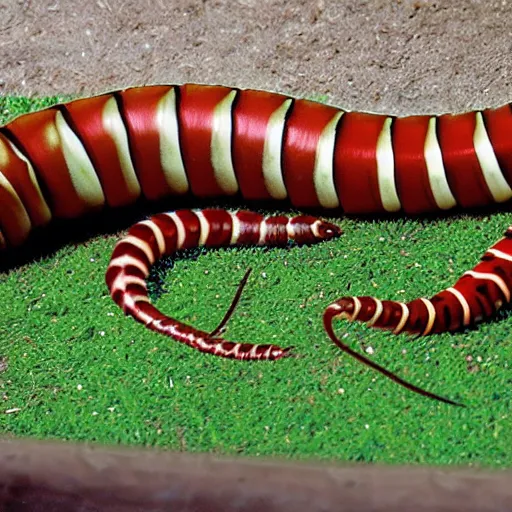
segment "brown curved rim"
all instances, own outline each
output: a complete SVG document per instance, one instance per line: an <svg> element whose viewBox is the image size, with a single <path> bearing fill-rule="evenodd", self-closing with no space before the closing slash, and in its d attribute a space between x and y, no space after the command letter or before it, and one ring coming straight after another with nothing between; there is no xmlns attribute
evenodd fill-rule
<svg viewBox="0 0 512 512"><path fill-rule="evenodd" d="M0 444L0 511L97 511L120 512L145 511L206 511L210 512L253 511L327 512L334 511L393 511L398 512L505 511L512 510L512 471L449 470L437 468L317 464L235 458L227 458L136 449L119 449L68 443L2 440Z"/></svg>

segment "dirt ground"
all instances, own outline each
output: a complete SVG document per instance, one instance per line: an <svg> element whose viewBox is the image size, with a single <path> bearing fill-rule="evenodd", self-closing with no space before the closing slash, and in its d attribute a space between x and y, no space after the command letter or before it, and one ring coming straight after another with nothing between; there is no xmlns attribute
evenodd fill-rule
<svg viewBox="0 0 512 512"><path fill-rule="evenodd" d="M44 95L68 93L84 95L126 86L160 82L170 83L199 82L268 89L296 95L325 95L330 102L346 108L396 113L457 111L503 103L512 99L512 10L510 0L409 1L405 0L314 0L117 0L0 0L0 94Z"/></svg>

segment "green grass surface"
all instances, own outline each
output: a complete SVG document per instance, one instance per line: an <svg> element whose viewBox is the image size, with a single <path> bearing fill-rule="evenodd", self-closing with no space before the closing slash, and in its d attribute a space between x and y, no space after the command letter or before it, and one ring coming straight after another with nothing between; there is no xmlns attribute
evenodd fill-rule
<svg viewBox="0 0 512 512"><path fill-rule="evenodd" d="M508 213L432 220L367 221L339 219L346 234L338 240L311 247L272 250L242 249L202 252L191 258L178 258L171 270L161 266L152 282L156 304L167 313L209 331L220 321L247 266L254 269L243 299L226 333L227 339L295 346L298 357L271 363L242 363L206 356L149 331L123 315L108 296L103 277L116 236L97 236L81 244L68 244L50 256L34 260L0 276L0 354L6 358L7 369L0 373L0 424L2 433L13 436L158 446L181 451L376 462L510 467L512 432L511 317L506 313L475 331L417 339L374 331L362 325L337 322L337 330L354 349L373 349L373 359L416 384L465 403L466 409L453 408L412 394L337 351L323 331L320 318L325 305L346 293L407 300L419 295L428 296L451 284L463 271L473 266L486 248L499 238L511 219ZM0 101L1 111L9 117L45 103L8 99Z"/></svg>

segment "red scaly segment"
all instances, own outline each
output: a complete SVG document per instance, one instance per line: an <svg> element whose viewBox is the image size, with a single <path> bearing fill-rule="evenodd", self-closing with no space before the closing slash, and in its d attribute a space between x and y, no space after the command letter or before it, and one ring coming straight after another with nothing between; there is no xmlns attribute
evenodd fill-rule
<svg viewBox="0 0 512 512"><path fill-rule="evenodd" d="M198 211L182 210L173 213L161 214L133 226L126 237L117 244L106 274L106 282L113 299L124 311L149 328L206 353L242 360L275 360L283 357L290 351L274 345L258 345L230 342L184 324L162 313L149 303L146 282L150 267L158 258L175 250L200 245L211 247L255 244L285 245L290 239L298 243L313 243L340 236L339 227L310 216L299 216L291 219L283 216L264 218L258 214L247 212L230 213L224 210L206 210Z"/></svg>
<svg viewBox="0 0 512 512"><path fill-rule="evenodd" d="M282 156L284 179L290 201L295 207L320 207L321 205L315 189L314 174L318 146L323 130L340 110L311 101L301 100L296 100L291 112L287 119Z"/></svg>
<svg viewBox="0 0 512 512"><path fill-rule="evenodd" d="M355 214L366 213L381 213L385 212L380 195L377 170L377 143L387 117L373 114L346 112L340 122L336 141L334 161L335 165L335 179L336 189L344 212Z"/></svg>
<svg viewBox="0 0 512 512"><path fill-rule="evenodd" d="M188 192L188 185L184 172L179 141L176 94L176 88L172 86L147 86L128 89L119 93L124 117L129 135L131 152L144 197L150 200L157 200L169 195L182 194Z"/></svg>
<svg viewBox="0 0 512 512"><path fill-rule="evenodd" d="M251 200L267 200L272 198L265 184L263 172L263 158L265 141L270 119L273 113L279 109L289 98L283 95L261 91L243 90L238 93L236 106L233 116L233 144L232 149L234 167L241 192L244 198Z"/></svg>
<svg viewBox="0 0 512 512"><path fill-rule="evenodd" d="M0 151L2 155L0 159L0 171L14 189L21 200L30 218L33 227L45 225L51 220L51 213L44 197L43 193L38 184L34 171L26 157L23 156L20 150L6 137L0 132ZM2 214L7 216L11 213L8 207L2 207Z"/></svg>
<svg viewBox="0 0 512 512"><path fill-rule="evenodd" d="M393 125L393 142L397 188L401 201L404 212L413 214L436 211L438 208L432 192L424 153L428 127L430 118L426 116L413 116L402 118L396 118Z"/></svg>
<svg viewBox="0 0 512 512"><path fill-rule="evenodd" d="M179 129L183 160L193 194L199 197L221 196L225 194L216 179L214 168L212 164L212 138L214 115L214 110L227 96L234 89L218 86L202 86L189 84L179 87Z"/></svg>
<svg viewBox="0 0 512 512"><path fill-rule="evenodd" d="M512 186L512 138L510 135L512 132L512 108L510 103L499 108L493 109L488 109L483 111L483 115L486 128L497 159L501 169L509 185Z"/></svg>
<svg viewBox="0 0 512 512"><path fill-rule="evenodd" d="M199 241L201 234L201 225L199 217L193 210L180 210L175 213L170 215L176 215L175 221L178 227L178 249L188 249L196 247L200 245ZM180 222L183 227L183 232L180 228ZM180 235L180 230L184 235L182 238Z"/></svg>
<svg viewBox="0 0 512 512"><path fill-rule="evenodd" d="M396 334L406 332L423 335L459 330L473 325L494 315L498 309L511 301L512 277L512 228L510 226L502 239L485 252L481 262L462 276L454 285L439 293L430 299L416 299L408 303L403 303L396 301L382 301L373 297L343 297L328 307L329 314L337 318L345 318L349 320L365 322L376 328L391 330Z"/></svg>
<svg viewBox="0 0 512 512"><path fill-rule="evenodd" d="M28 213L19 197L11 187L0 187L0 204L6 209L0 210L0 250L8 243L13 246L19 246L25 241L31 232L32 226ZM0 184L4 181L0 173Z"/></svg>
<svg viewBox="0 0 512 512"><path fill-rule="evenodd" d="M29 234L32 227L28 213L21 202L18 196L1 187L0 190L0 203L5 209L0 212L0 237L3 241L0 244L0 249L4 249L4 243L8 243L13 246L19 246L25 241Z"/></svg>
<svg viewBox="0 0 512 512"><path fill-rule="evenodd" d="M140 195L140 187L135 174L127 142L127 134L114 94L108 94L75 101L62 106L73 129L79 136L93 164L102 186L106 199L107 204L112 207L124 206L134 203Z"/></svg>
<svg viewBox="0 0 512 512"><path fill-rule="evenodd" d="M453 115L449 114L438 117L437 131L448 182L458 205L467 208L479 207L492 204L494 201L486 183L474 146L474 138L476 122L475 112Z"/></svg>
<svg viewBox="0 0 512 512"><path fill-rule="evenodd" d="M7 245L12 246L22 245L28 237L34 227L46 224L51 218L51 213L37 184L33 170L30 165L15 148L6 137L0 134L0 249Z"/></svg>
<svg viewBox="0 0 512 512"><path fill-rule="evenodd" d="M101 201L95 201L95 205L91 205L79 195L71 177L62 149L62 138L56 127L57 118L60 114L58 108L52 108L21 116L10 123L4 128L15 137L15 142L31 162L39 180L41 181L48 196L50 207L54 216L60 218L67 218L78 217L100 206Z"/></svg>
<svg viewBox="0 0 512 512"><path fill-rule="evenodd" d="M237 244L245 246L258 245L260 240L260 228L265 219L263 215L247 211L238 211L236 215L237 219L240 221L239 226L239 233L237 237Z"/></svg>
<svg viewBox="0 0 512 512"><path fill-rule="evenodd" d="M231 213L225 210L215 209L209 209L201 211L200 221L203 221L201 232L202 236L200 239L199 244L208 247L224 247L231 244L231 238L233 234L233 218ZM203 236L205 240L201 240Z"/></svg>

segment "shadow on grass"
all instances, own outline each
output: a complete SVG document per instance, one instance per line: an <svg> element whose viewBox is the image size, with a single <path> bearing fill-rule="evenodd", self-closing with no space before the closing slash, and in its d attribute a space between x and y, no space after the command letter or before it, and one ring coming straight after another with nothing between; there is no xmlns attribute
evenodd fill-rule
<svg viewBox="0 0 512 512"><path fill-rule="evenodd" d="M108 208L98 213L85 216L81 218L52 221L49 226L37 229L32 232L27 242L20 248L9 249L0 253L0 272L5 272L39 259L51 256L59 249L65 246L84 244L89 239L95 236L109 236L126 230L135 223L156 213L181 209L202 208L224 208L232 210L247 209L264 213L270 210L278 210L280 205L282 211L286 211L288 206L284 203L256 203L249 203L238 197L234 198L200 199L189 195L178 196L155 202L150 202L142 199L136 204L128 207L112 209ZM190 257L194 257L193 250Z"/></svg>

